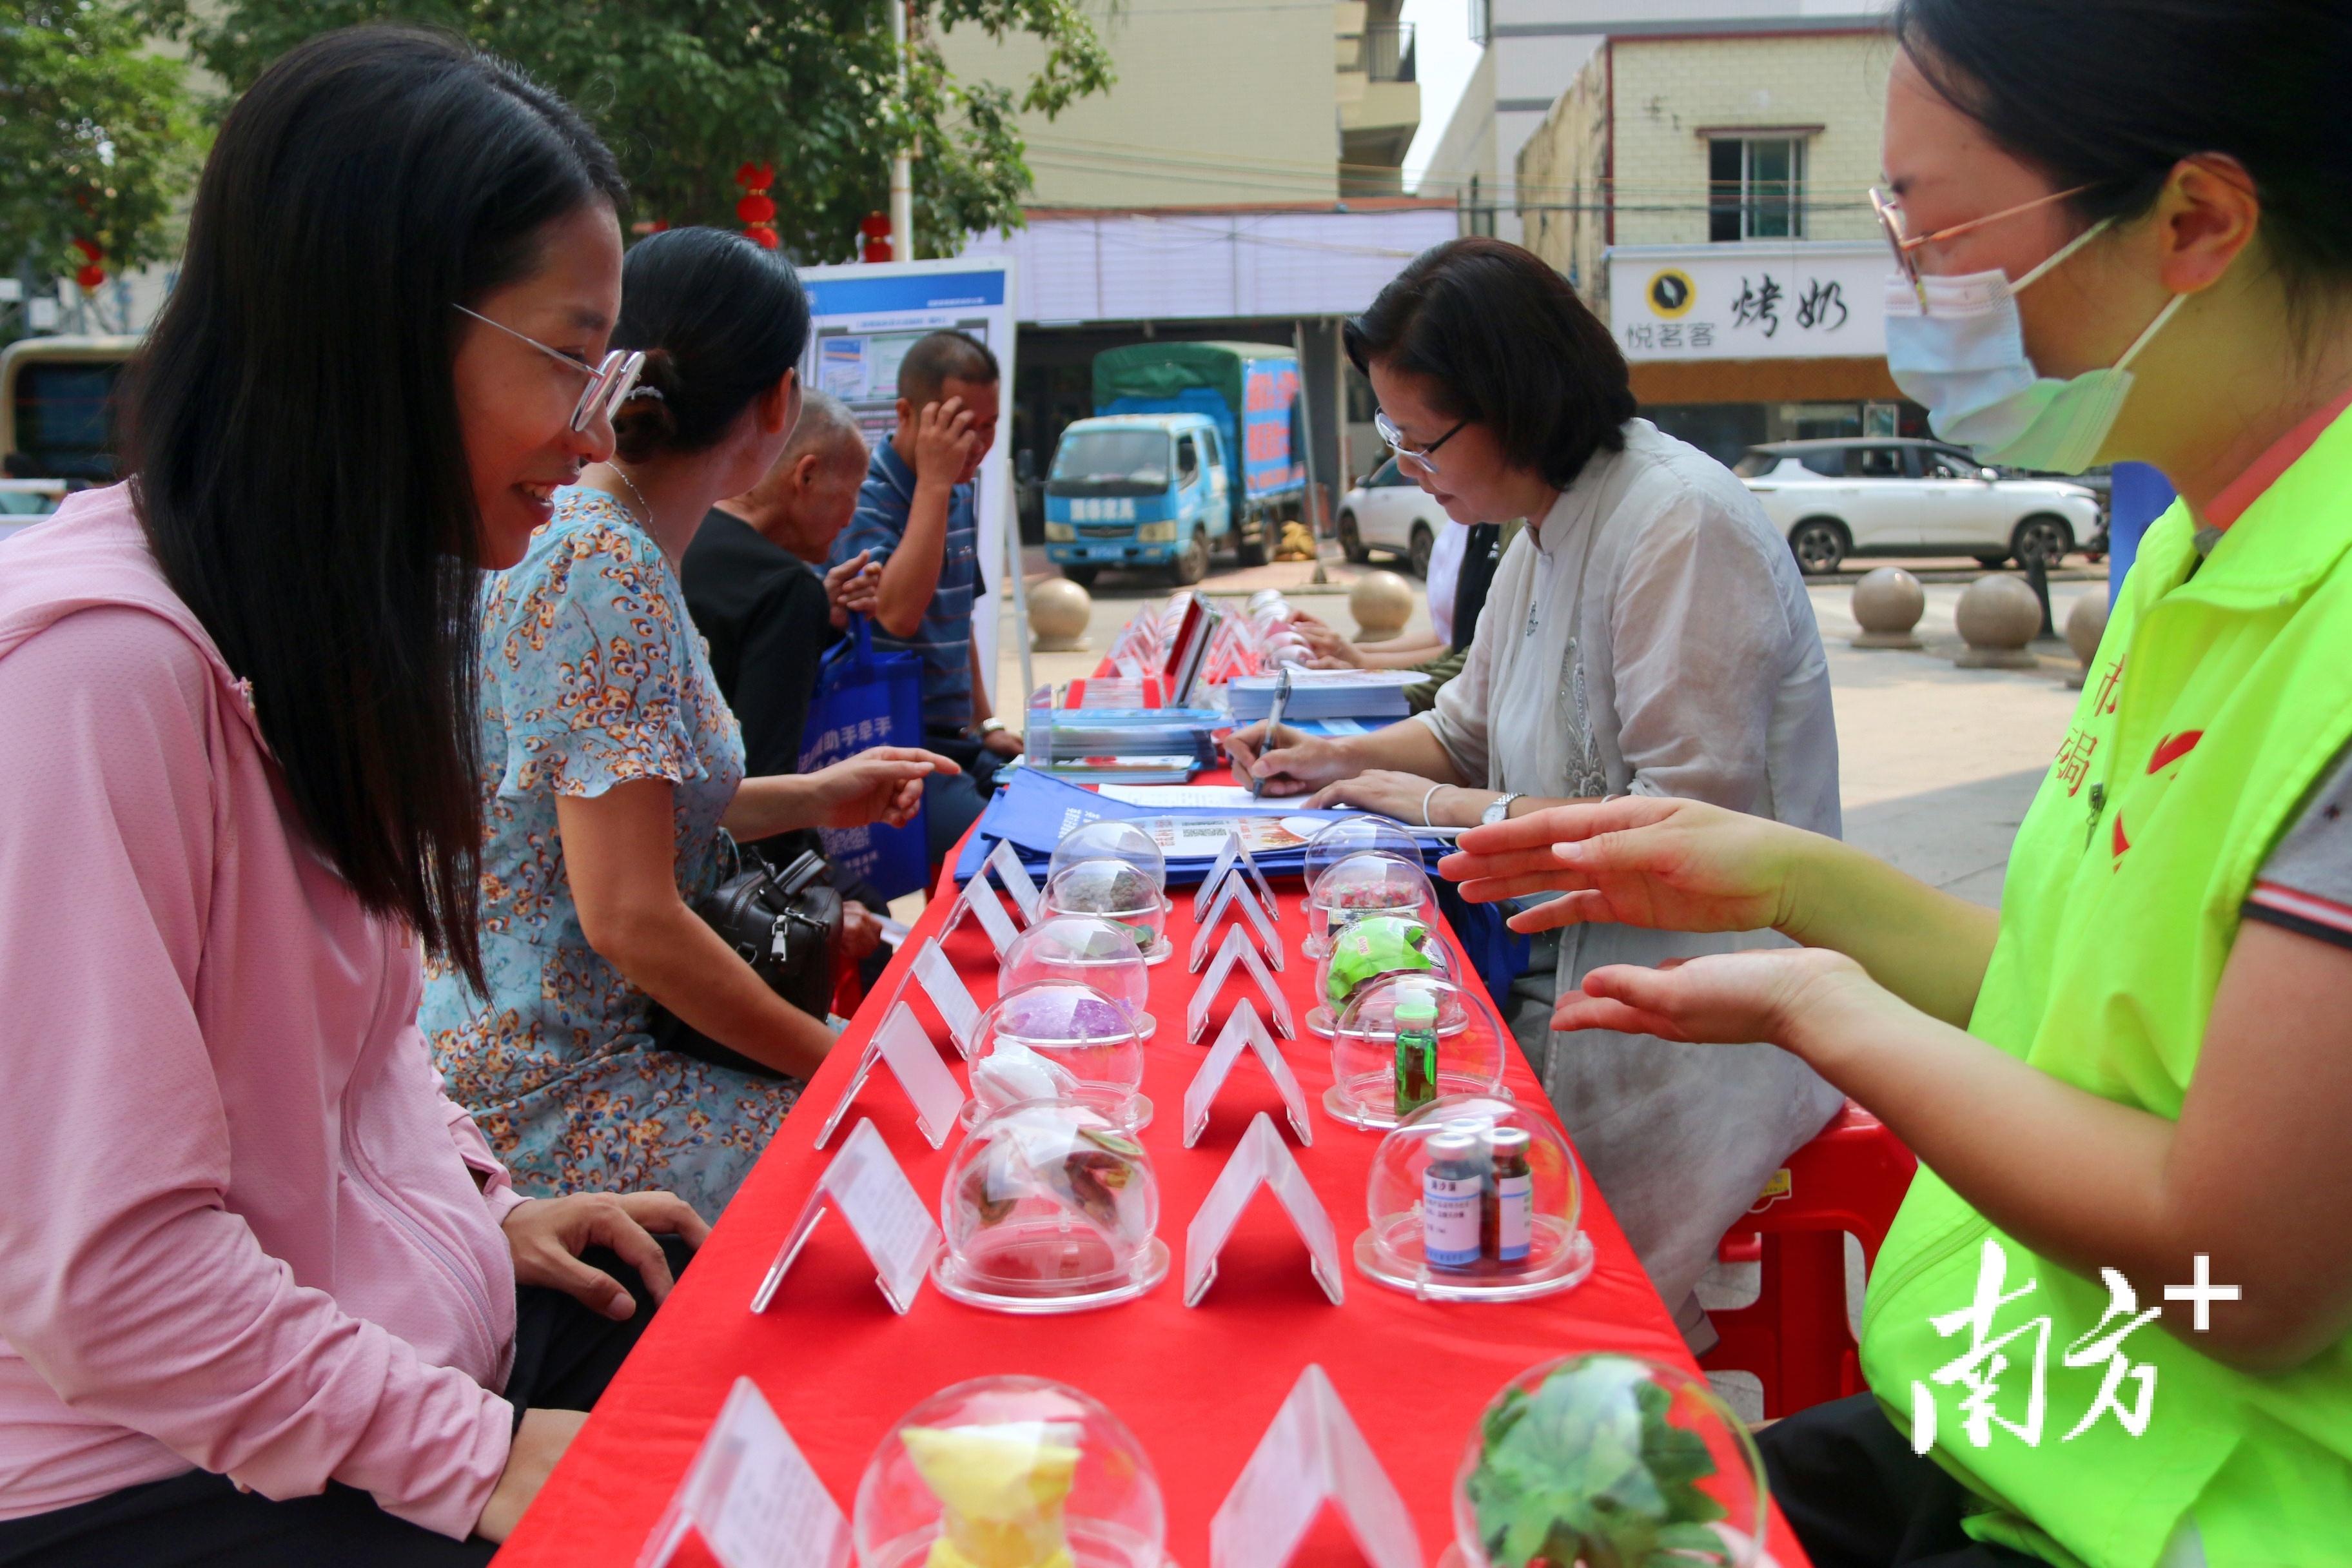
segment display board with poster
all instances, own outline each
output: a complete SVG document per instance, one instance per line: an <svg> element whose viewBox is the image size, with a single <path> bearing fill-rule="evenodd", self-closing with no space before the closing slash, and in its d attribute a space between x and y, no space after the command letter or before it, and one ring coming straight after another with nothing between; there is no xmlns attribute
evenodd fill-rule
<svg viewBox="0 0 2352 1568"><path fill-rule="evenodd" d="M998 361L1005 401L995 440L975 480L982 593L976 596L973 632L981 669L992 679L996 666L998 595L1006 582L1007 539L1012 532L1013 505L1009 460L1011 389L1014 383L1014 279L1008 257L973 259L810 267L800 272L813 314L810 339L801 369L803 384L828 392L846 404L870 446L888 439L895 426L898 363L915 342L929 332L944 329L963 331L984 344ZM1025 596L1016 591L1017 644L1027 654Z"/></svg>

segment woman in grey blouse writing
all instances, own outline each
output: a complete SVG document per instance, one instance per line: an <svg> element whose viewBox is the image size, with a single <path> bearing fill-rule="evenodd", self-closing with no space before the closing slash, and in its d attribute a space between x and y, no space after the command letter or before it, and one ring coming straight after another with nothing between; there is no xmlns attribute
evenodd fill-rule
<svg viewBox="0 0 2352 1568"><path fill-rule="evenodd" d="M1311 805L1358 805L1419 825L1472 826L1572 800L1642 795L1695 798L1835 836L1839 830L1836 746L1827 672L1815 624L1790 553L1738 479L1711 458L1635 417L1627 368L1609 333L1552 268L1517 246L1474 237L1424 252L1345 331L1348 352L1377 392L1381 430L1406 472L1462 523L1528 520L1496 574L1465 667L1428 714L1364 735L1322 740L1252 725L1228 742L1235 763L1276 795L1313 793ZM1801 1063L1764 1045L1723 1050L1599 1031L1551 1032L1554 998L1602 963L1646 963L1781 940L1583 926L1541 946L1511 996L1511 1023L1586 1162L1657 1285L1697 1343L1711 1342L1692 1291L1719 1240L1780 1163L1835 1111L1840 1097Z"/></svg>

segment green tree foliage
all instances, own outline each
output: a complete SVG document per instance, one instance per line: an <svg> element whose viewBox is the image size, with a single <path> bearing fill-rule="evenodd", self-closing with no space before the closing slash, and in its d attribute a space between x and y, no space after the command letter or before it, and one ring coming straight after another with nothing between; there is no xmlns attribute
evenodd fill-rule
<svg viewBox="0 0 2352 1568"><path fill-rule="evenodd" d="M228 0L199 6L187 0L147 0L160 26L188 40L198 58L239 89L289 47L328 27L392 18L451 28L522 67L588 113L613 147L632 184L635 220L738 226L736 171L746 162L773 165L776 232L793 254L813 262L854 256L859 220L887 206L890 152L913 140L918 243L923 255L953 254L970 231L1020 222L1020 199L1031 182L1014 115L1026 109L1052 115L1077 97L1109 87L1111 62L1077 0L915 0L910 69L900 97L886 0ZM933 41L934 28L976 27L993 37L1031 34L1045 43L1044 63L1020 89L954 79Z"/></svg>
<svg viewBox="0 0 2352 1568"><path fill-rule="evenodd" d="M109 0L0 0L0 274L29 262L36 270L70 276L86 262L72 242L85 239L100 247L109 273L168 255L177 240L167 219L192 171L195 127L183 63L147 52L147 27L128 9Z"/></svg>

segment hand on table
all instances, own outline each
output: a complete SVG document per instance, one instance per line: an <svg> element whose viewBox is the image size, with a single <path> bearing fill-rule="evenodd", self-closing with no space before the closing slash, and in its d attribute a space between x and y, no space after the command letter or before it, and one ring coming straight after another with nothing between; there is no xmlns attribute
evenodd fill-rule
<svg viewBox="0 0 2352 1568"><path fill-rule="evenodd" d="M1412 774L1387 770L1370 770L1327 785L1304 804L1313 809L1350 806L1387 816L1410 826L1426 826L1422 805L1430 798L1433 781Z"/></svg>
<svg viewBox="0 0 2352 1568"><path fill-rule="evenodd" d="M894 827L906 825L921 805L923 780L933 773L952 774L961 771L954 761L919 748L879 746L861 752L804 776L816 794L816 825L839 828L856 827L879 822Z"/></svg>
<svg viewBox="0 0 2352 1568"><path fill-rule="evenodd" d="M1553 807L1463 833L1457 851L1438 862L1440 874L1459 883L1465 900L1495 901L1552 889L1565 896L1512 916L1510 929L1529 933L1583 921L1697 933L1770 928L1785 919L1790 874L1805 836L1772 821L1690 800L1634 795L1592 804Z"/></svg>
<svg viewBox="0 0 2352 1568"><path fill-rule="evenodd" d="M1314 658L1310 662L1317 668L1363 668L1364 660L1361 652L1354 644L1312 616L1301 612L1293 614L1292 631L1304 642Z"/></svg>
<svg viewBox="0 0 2352 1568"><path fill-rule="evenodd" d="M1259 751L1266 742L1266 725L1263 721L1226 735L1223 745L1239 778L1264 780L1263 794L1278 797L1300 795L1318 788L1353 772L1353 765L1337 741L1308 736L1286 727L1280 729L1272 750Z"/></svg>
<svg viewBox="0 0 2352 1568"><path fill-rule="evenodd" d="M1664 966L1607 965L1586 974L1580 990L1560 996L1551 1023L1555 1030L1603 1029L1694 1043L1738 1044L1768 1040L1812 1061L1812 1046L1829 1040L1850 1041L1881 1037L1900 1026L1896 1018L1914 1010L1876 984L1856 961L1826 949L1777 947L1673 961Z"/></svg>
<svg viewBox="0 0 2352 1568"><path fill-rule="evenodd" d="M493 1542L506 1542L587 1418L587 1412L535 1408L525 1411L513 1436L508 1461L475 1526L475 1534Z"/></svg>
<svg viewBox="0 0 2352 1568"><path fill-rule="evenodd" d="M834 566L826 572L824 582L831 623L836 630L845 629L851 614L873 616L877 606L881 567L871 560L871 551L864 551L855 557Z"/></svg>
<svg viewBox="0 0 2352 1568"><path fill-rule="evenodd" d="M608 1274L583 1262L579 1255L595 1246L608 1248L638 1271L656 1304L665 1300L674 1281L655 1233L674 1234L698 1248L710 1228L687 1202L665 1191L625 1194L581 1194L530 1200L510 1211L501 1226L510 1247L517 1285L547 1287L563 1291L610 1319L625 1321L635 1313L635 1302L625 1287Z"/></svg>

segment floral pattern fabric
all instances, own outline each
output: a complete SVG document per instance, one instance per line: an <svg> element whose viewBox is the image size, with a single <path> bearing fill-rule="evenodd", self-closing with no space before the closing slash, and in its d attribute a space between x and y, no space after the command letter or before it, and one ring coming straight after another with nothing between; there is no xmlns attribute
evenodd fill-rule
<svg viewBox="0 0 2352 1568"><path fill-rule="evenodd" d="M488 579L482 595L481 786L485 815L480 879L482 954L490 994L478 995L460 973L433 966L419 1018L453 1096L469 1110L526 1192L672 1190L710 1218L723 1207L801 1091L799 1081L753 1076L655 1047L646 1031L653 1003L586 942L568 884L557 822L557 796L593 798L624 781L660 777L673 784L678 890L690 902L719 885L729 856L719 819L743 778L743 743L688 616L677 572L652 540L613 499L576 487L557 493L554 518L536 532L521 563Z"/></svg>

